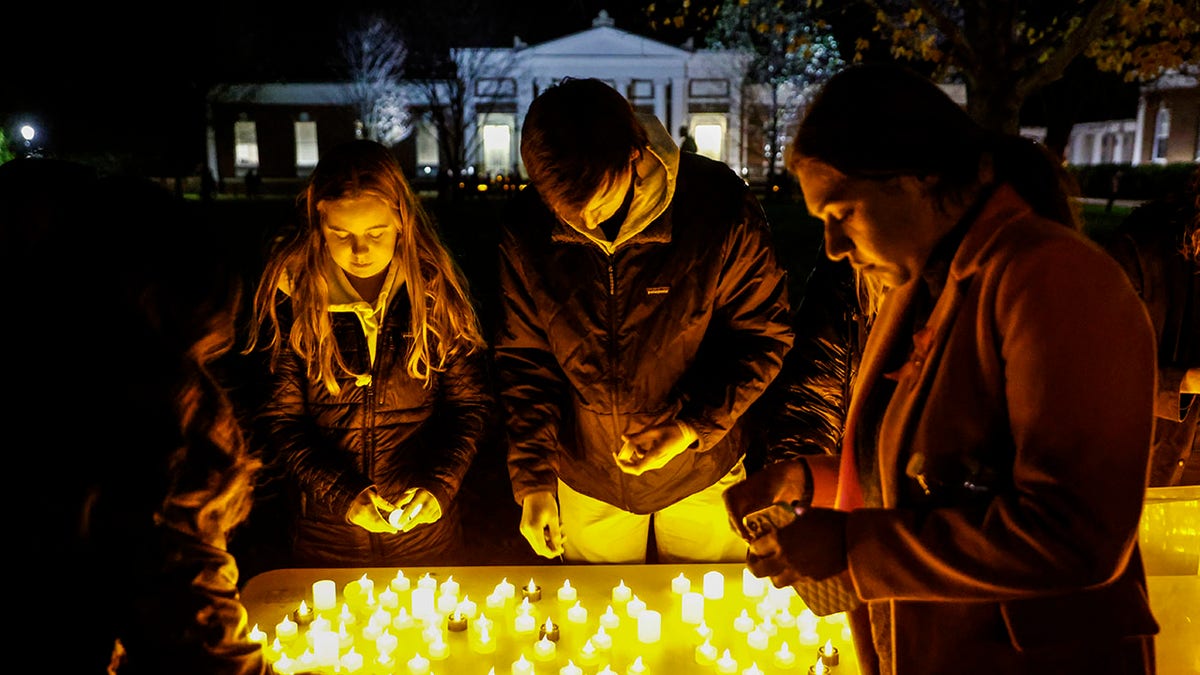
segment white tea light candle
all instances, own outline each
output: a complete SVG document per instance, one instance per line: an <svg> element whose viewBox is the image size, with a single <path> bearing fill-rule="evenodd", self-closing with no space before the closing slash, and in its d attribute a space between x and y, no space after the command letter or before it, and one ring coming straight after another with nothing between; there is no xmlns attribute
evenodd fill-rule
<svg viewBox="0 0 1200 675"><path fill-rule="evenodd" d="M715 600L724 598L725 578L719 571L710 571L703 575L702 589L704 597Z"/></svg>
<svg viewBox="0 0 1200 675"><path fill-rule="evenodd" d="M704 619L704 595L698 592L687 591L682 594L681 601L681 618L684 623L692 625L699 625Z"/></svg>
<svg viewBox="0 0 1200 675"><path fill-rule="evenodd" d="M646 644L650 644L657 643L661 638L661 616L658 611L646 609L641 612L637 618L638 623L637 632L639 642Z"/></svg>
<svg viewBox="0 0 1200 675"><path fill-rule="evenodd" d="M333 580L325 579L314 582L312 586L313 592L313 606L316 612L334 610L337 605L337 589L336 584Z"/></svg>

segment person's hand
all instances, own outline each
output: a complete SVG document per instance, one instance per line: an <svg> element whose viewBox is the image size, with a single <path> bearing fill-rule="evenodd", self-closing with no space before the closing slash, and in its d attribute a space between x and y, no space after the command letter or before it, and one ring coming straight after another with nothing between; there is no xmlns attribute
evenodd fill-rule
<svg viewBox="0 0 1200 675"><path fill-rule="evenodd" d="M758 577L770 577L773 584L780 588L794 584L801 576L819 581L844 571L847 567L846 534L847 513L833 509L808 508L790 524L776 530L771 530L748 543L747 568Z"/></svg>
<svg viewBox="0 0 1200 675"><path fill-rule="evenodd" d="M436 522L442 515L442 509L436 497L425 488L414 487L406 490L396 504L397 509L390 513L388 519L390 524L403 532L407 532L419 525Z"/></svg>
<svg viewBox="0 0 1200 675"><path fill-rule="evenodd" d="M790 586L802 577L791 567L789 562L783 554L777 538L778 531L773 530L751 541L747 552L746 567L755 576L759 578L769 578L772 584L777 588L782 588Z"/></svg>
<svg viewBox="0 0 1200 675"><path fill-rule="evenodd" d="M531 493L523 499L520 531L535 553L545 558L554 558L563 554L561 527L558 507L555 494L549 491Z"/></svg>
<svg viewBox="0 0 1200 675"><path fill-rule="evenodd" d="M360 492L350 506L346 516L348 521L370 532L377 533L397 533L397 528L390 524L386 516L395 510L395 506L379 495L374 487L370 487Z"/></svg>
<svg viewBox="0 0 1200 675"><path fill-rule="evenodd" d="M746 479L727 488L723 496L731 527L748 541L753 538L754 533L748 532L743 521L746 515L766 508L774 503L789 503L803 500L808 491L808 475L804 459L794 459L771 463L747 475Z"/></svg>
<svg viewBox="0 0 1200 675"><path fill-rule="evenodd" d="M697 438L696 433L689 426L676 422L651 427L640 432L621 437L624 443L614 456L617 464L623 472L634 475L661 468L687 449Z"/></svg>

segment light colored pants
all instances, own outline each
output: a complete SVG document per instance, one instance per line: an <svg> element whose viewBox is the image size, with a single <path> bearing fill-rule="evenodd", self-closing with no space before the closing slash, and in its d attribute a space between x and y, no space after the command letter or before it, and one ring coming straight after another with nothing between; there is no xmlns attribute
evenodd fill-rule
<svg viewBox="0 0 1200 675"><path fill-rule="evenodd" d="M748 545L730 526L722 495L726 488L745 479L744 465L740 462L714 485L652 514L635 514L577 492L558 480L558 503L564 541L564 561L588 563L646 563L649 527L653 525L659 563L715 562L745 562Z"/></svg>

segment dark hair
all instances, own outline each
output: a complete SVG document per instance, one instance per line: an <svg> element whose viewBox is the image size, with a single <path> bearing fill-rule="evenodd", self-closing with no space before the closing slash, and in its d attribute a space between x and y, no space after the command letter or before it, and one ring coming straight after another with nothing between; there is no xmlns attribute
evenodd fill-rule
<svg viewBox="0 0 1200 675"><path fill-rule="evenodd" d="M982 161L990 158L996 181L1011 184L1041 216L1078 228L1077 211L1070 198L1079 191L1059 161L1040 144L1017 135L991 132L976 123L960 105L928 78L897 64L873 64L850 67L834 75L824 86L809 107L792 142L787 164L794 174L801 158L818 159L850 177L884 179L901 175L936 176L935 196L942 203L965 193L978 181Z"/></svg>
<svg viewBox="0 0 1200 675"><path fill-rule="evenodd" d="M530 105L522 127L521 156L531 181L548 205L564 209L580 209L606 180L627 168L634 153L643 151L649 144L648 135L628 101L617 90L600 80L567 78L542 92Z"/></svg>

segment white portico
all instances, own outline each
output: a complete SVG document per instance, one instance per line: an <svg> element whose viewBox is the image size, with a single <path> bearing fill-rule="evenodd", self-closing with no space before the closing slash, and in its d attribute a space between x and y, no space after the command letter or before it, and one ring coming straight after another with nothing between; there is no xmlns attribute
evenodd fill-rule
<svg viewBox="0 0 1200 675"><path fill-rule="evenodd" d="M672 46L616 28L603 10L589 29L536 45L526 45L517 39L512 48L462 49L454 51L461 75L468 72L474 82L468 102L468 119L475 118L480 141L472 154L478 171L493 175L519 169L519 132L525 112L537 94L565 77L596 78L607 82L628 98L637 110L655 114L678 141L680 127L685 125L697 140L699 152L728 163L735 170L745 176L746 152L744 147L742 87L747 56L738 52L693 50Z"/></svg>

